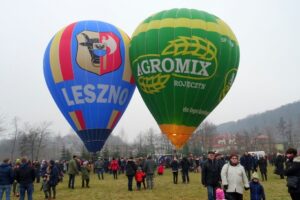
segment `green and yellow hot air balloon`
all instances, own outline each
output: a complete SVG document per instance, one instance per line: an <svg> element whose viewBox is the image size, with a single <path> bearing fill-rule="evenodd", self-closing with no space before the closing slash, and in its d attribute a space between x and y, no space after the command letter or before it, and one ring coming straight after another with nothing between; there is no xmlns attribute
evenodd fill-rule
<svg viewBox="0 0 300 200"><path fill-rule="evenodd" d="M193 9L171 9L154 14L145 20L138 26L133 34L130 46L130 60L133 74L139 91L144 101L157 122L161 130L177 148L181 148L187 141L198 126L220 102L225 96L229 90L236 76L237 70L239 63L239 47L238 42L234 34L227 24L217 17L206 12Z"/></svg>

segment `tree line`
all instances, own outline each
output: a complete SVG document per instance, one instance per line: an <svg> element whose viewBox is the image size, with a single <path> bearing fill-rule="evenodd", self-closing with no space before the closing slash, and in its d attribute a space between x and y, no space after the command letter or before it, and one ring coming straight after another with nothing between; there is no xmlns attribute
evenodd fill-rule
<svg viewBox="0 0 300 200"><path fill-rule="evenodd" d="M186 155L191 153L195 155L201 155L210 150L214 150L214 139L218 134L218 127L213 123L206 121L201 124L184 147L176 151L165 135L157 132L152 128L142 131L138 135L132 142L124 141L126 134L124 128L116 135L111 135L104 146L101 151L96 154L90 154L85 148L82 142L75 132L71 130L67 134L55 133L51 128L53 125L49 122L42 122L38 124L22 123L17 117L11 121L10 126L6 125L4 117L0 116L0 133L1 137L0 144L0 158L8 157L13 160L21 156L28 156L31 160L54 159L61 159L66 160L70 159L73 154L77 154L86 159L91 159L95 156L100 156L104 158L119 157L130 157L128 156L143 157L149 155L157 154L161 155L178 153ZM288 121L281 117L275 126L266 126L262 128L254 127L250 130L241 130L227 133L235 136L235 144L227 144L232 146L229 151L236 150L237 152L259 150L264 150L267 152L272 152L276 151L275 146L276 143L282 143L285 147L296 147L300 145L300 136L299 132L294 130L292 122ZM262 143L254 139L261 135L267 135L268 139Z"/></svg>

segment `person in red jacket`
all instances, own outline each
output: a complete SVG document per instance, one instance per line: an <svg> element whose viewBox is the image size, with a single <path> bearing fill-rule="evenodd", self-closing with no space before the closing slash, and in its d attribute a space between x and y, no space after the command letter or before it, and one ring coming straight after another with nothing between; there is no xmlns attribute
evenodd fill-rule
<svg viewBox="0 0 300 200"><path fill-rule="evenodd" d="M141 188L141 183L142 183L145 176L146 176L145 174L141 169L141 167L138 167L137 172L136 170L135 178L137 186L137 190L140 190Z"/></svg>
<svg viewBox="0 0 300 200"><path fill-rule="evenodd" d="M117 160L114 158L113 158L110 164L110 167L112 171L114 178L114 179L118 179L117 176L118 172L117 174L119 167L118 160Z"/></svg>
<svg viewBox="0 0 300 200"><path fill-rule="evenodd" d="M157 170L158 175L163 175L164 171L164 167L163 164L160 164Z"/></svg>

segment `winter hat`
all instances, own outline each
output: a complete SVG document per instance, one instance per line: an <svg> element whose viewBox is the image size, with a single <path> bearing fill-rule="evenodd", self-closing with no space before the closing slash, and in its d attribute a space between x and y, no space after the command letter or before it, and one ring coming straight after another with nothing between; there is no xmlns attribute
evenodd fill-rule
<svg viewBox="0 0 300 200"><path fill-rule="evenodd" d="M141 167L140 166L136 169L141 170Z"/></svg>
<svg viewBox="0 0 300 200"><path fill-rule="evenodd" d="M215 151L208 151L208 154L215 154Z"/></svg>
<svg viewBox="0 0 300 200"><path fill-rule="evenodd" d="M87 165L88 163L88 161L84 161L83 164L83 165Z"/></svg>
<svg viewBox="0 0 300 200"><path fill-rule="evenodd" d="M225 197L224 190L220 188L217 188L216 191L216 198L217 200L221 200L225 199Z"/></svg>
<svg viewBox="0 0 300 200"><path fill-rule="evenodd" d="M232 153L229 157L230 160L232 157L237 157L238 159L238 155L233 153L233 155Z"/></svg>
<svg viewBox="0 0 300 200"><path fill-rule="evenodd" d="M286 154L292 154L296 156L297 154L297 150L293 148L289 148L288 150L287 148Z"/></svg>
<svg viewBox="0 0 300 200"><path fill-rule="evenodd" d="M259 180L259 176L257 172L254 172L252 175L252 180L255 179Z"/></svg>
<svg viewBox="0 0 300 200"><path fill-rule="evenodd" d="M21 162L22 161L18 158L18 160L17 158L15 162L17 163L15 164L20 164Z"/></svg>

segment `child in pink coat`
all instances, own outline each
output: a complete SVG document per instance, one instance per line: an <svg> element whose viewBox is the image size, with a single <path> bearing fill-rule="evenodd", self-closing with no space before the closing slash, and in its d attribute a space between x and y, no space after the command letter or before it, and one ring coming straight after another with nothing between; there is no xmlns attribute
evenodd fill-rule
<svg viewBox="0 0 300 200"><path fill-rule="evenodd" d="M217 188L216 191L216 200L225 200L225 197L224 190L220 188Z"/></svg>

